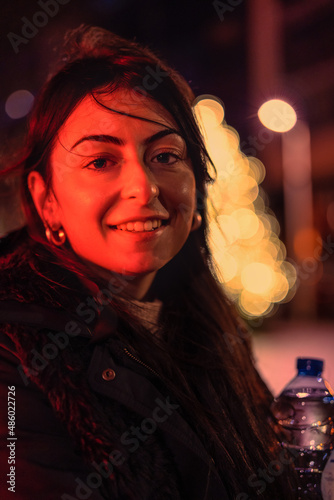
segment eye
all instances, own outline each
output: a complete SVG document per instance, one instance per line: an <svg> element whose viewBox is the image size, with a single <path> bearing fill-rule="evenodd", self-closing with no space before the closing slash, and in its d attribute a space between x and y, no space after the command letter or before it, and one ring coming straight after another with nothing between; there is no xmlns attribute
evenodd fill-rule
<svg viewBox="0 0 334 500"><path fill-rule="evenodd" d="M94 170L104 170L113 166L116 164L116 161L109 158L103 157L99 157L94 159L94 160L87 164L85 168L91 169Z"/></svg>
<svg viewBox="0 0 334 500"><path fill-rule="evenodd" d="M175 163L181 159L180 155L176 153L166 152L160 152L160 153L153 157L151 161L154 163L157 163L170 165Z"/></svg>

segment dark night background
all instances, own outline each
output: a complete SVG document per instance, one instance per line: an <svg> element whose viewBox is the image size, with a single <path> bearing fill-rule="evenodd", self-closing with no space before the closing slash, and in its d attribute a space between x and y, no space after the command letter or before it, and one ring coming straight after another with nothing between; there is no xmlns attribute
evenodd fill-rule
<svg viewBox="0 0 334 500"><path fill-rule="evenodd" d="M287 97L294 105L300 118L307 121L311 132L313 208L314 227L324 241L334 241L334 7L332 0L243 0L208 1L204 0L95 0L59 0L59 11L25 43L18 44L18 54L14 50L8 37L9 32L22 36L23 17L32 22L38 11L43 11L40 4L54 3L58 0L2 0L0 22L0 72L1 76L0 97L0 168L14 160L19 150L27 119L12 119L5 113L5 102L9 95L16 90L25 89L36 95L56 59L57 50L67 29L77 28L82 23L101 26L127 38L134 38L154 50L188 80L196 95L211 94L218 96L224 103L226 121L238 131L242 147L245 151L262 131L256 113L260 104L271 97ZM267 173L263 184L269 203L281 225L281 240L285 239L282 172L281 138L275 133L270 143L256 147L255 155L264 163ZM321 272L312 281L301 285L314 287L316 300L315 319L332 321L334 314L334 247L323 256ZM15 199L15 179L0 182L0 235L18 224L18 211ZM279 307L278 318L294 318L294 309L291 303Z"/></svg>

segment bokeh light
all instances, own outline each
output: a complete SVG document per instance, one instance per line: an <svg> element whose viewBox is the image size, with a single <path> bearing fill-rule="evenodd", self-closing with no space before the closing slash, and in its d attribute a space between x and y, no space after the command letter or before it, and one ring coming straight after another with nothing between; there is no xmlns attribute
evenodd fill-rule
<svg viewBox="0 0 334 500"><path fill-rule="evenodd" d="M277 303L289 301L295 292L297 276L295 267L286 260L286 249L279 237L280 228L277 219L267 205L265 192L259 187L265 176L265 168L258 159L245 156L240 150L240 141L237 132L223 120L224 110L219 100L205 96L197 98L194 107L194 113L203 133L207 149L217 171L216 181L208 187L208 205L209 227L208 242L212 253L217 274L229 295L236 304L241 314L247 318L251 318L273 314Z"/></svg>
<svg viewBox="0 0 334 500"><path fill-rule="evenodd" d="M200 122L205 122L206 129L218 127L222 123L224 119L224 110L223 106L221 102L217 97L209 95L204 95L195 101L196 108L196 112L200 118Z"/></svg>
<svg viewBox="0 0 334 500"><path fill-rule="evenodd" d="M5 110L8 116L13 119L17 119L25 117L31 109L34 101L34 97L32 93L27 90L18 90L9 95L6 101L5 106Z"/></svg>
<svg viewBox="0 0 334 500"><path fill-rule="evenodd" d="M296 123L297 119L296 113L291 105L284 101L279 99L273 99L266 102L259 108L258 115L261 122L264 126L273 131L282 133L288 131L292 129Z"/></svg>

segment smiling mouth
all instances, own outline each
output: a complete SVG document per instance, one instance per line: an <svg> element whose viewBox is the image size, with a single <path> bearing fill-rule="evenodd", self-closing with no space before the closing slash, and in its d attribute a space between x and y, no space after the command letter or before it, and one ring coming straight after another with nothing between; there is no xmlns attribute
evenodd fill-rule
<svg viewBox="0 0 334 500"><path fill-rule="evenodd" d="M161 227L168 224L168 220L154 219L144 221L135 221L117 225L109 226L111 229L115 229L123 231L132 232L151 232L155 231Z"/></svg>

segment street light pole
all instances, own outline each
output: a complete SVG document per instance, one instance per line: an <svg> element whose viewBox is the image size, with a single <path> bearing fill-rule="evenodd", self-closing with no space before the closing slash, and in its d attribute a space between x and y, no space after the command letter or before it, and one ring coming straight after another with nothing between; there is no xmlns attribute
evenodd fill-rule
<svg viewBox="0 0 334 500"><path fill-rule="evenodd" d="M315 262L314 247L312 173L310 135L308 123L298 120L294 128L286 134L282 134L282 150L283 182L285 213L285 226L288 254L294 259L297 269L300 285L292 303L293 314L297 316L310 317L316 317L316 289L313 277L312 261Z"/></svg>
<svg viewBox="0 0 334 500"><path fill-rule="evenodd" d="M300 286L291 305L294 316L311 317L316 316L316 293L315 284L312 276L313 270L308 267L308 262L315 259L314 250L313 207L310 135L309 125L298 119L294 110L288 103L280 100L274 99L264 103L260 108L258 113L260 121L269 129L282 134L282 142L283 191L284 195L285 232L288 254L293 260L297 270Z"/></svg>

